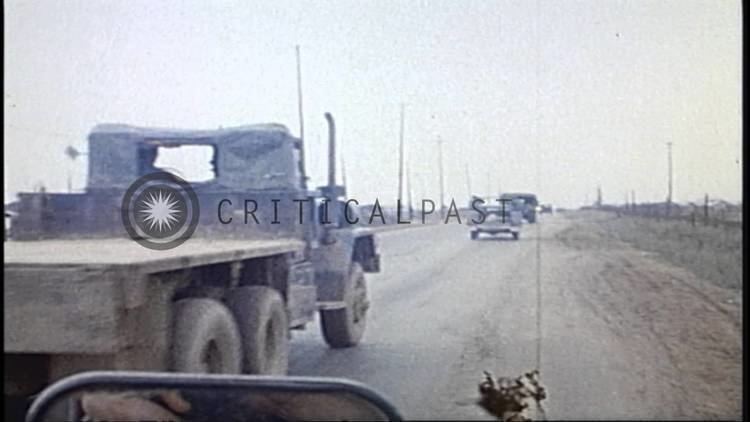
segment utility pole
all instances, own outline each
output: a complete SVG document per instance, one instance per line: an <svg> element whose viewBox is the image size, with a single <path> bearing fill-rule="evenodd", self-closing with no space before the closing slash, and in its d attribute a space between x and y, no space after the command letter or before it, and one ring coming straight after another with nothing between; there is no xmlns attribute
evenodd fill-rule
<svg viewBox="0 0 750 422"><path fill-rule="evenodd" d="M667 142L668 154L668 189L667 204L667 208L666 212L669 216L672 202L673 198L673 177L672 173L673 169L672 164L672 142Z"/></svg>
<svg viewBox="0 0 750 422"><path fill-rule="evenodd" d="M398 186L398 206L400 211L401 204L403 200L403 183L404 161L404 103L401 104L400 123L399 150L399 163Z"/></svg>
<svg viewBox="0 0 750 422"><path fill-rule="evenodd" d="M597 207L601 207L603 202L601 186L597 186L597 196L596 205Z"/></svg>
<svg viewBox="0 0 750 422"><path fill-rule="evenodd" d="M439 175L440 197L440 211L441 219L444 219L444 187L443 166L442 145L444 141L438 136L437 143L438 147L439 169Z"/></svg>
<svg viewBox="0 0 750 422"><path fill-rule="evenodd" d="M410 171L408 166L407 164L406 173L406 184L407 196L409 216L409 221L411 221L413 217L412 191L412 184L410 175Z"/></svg>
<svg viewBox="0 0 750 422"><path fill-rule="evenodd" d="M307 188L307 177L305 169L304 127L303 112L302 91L301 68L300 46L297 44L296 49L297 77L298 99L298 109L300 132L300 143L299 168L302 178L302 188L306 190Z"/></svg>

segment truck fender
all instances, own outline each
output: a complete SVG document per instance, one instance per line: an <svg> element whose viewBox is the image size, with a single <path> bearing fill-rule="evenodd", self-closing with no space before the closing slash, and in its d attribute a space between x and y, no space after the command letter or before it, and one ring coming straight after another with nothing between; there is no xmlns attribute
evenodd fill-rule
<svg viewBox="0 0 750 422"><path fill-rule="evenodd" d="M350 230L333 230L331 234L336 242L319 246L313 253L313 262L316 269L316 282L318 289L318 301L343 301L344 283L348 280L352 262L359 262L365 272L374 272L379 271L379 257L376 250L374 235L370 230L362 228Z"/></svg>

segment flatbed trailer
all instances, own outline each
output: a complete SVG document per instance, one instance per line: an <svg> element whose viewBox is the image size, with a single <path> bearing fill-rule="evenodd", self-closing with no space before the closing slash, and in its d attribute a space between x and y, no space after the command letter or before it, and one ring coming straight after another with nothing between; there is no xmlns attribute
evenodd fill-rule
<svg viewBox="0 0 750 422"><path fill-rule="evenodd" d="M171 370L170 342L175 301L193 296L221 297L240 286L264 286L281 292L290 311L286 318L290 329L310 321L309 315L317 310L315 302L301 303L315 287L311 279L311 268L294 264L295 258L301 255L305 243L294 240L220 240L192 239L174 250L158 251L147 249L127 239L99 239L95 240L58 240L9 242L5 244L4 344L7 371L31 372L31 378L20 374L12 379L26 379L35 385L86 369L107 368L116 369ZM6 378L6 392L35 390L37 386L21 385L9 386ZM34 370L47 373L33 376ZM295 274L287 274L290 268L297 270Z"/></svg>

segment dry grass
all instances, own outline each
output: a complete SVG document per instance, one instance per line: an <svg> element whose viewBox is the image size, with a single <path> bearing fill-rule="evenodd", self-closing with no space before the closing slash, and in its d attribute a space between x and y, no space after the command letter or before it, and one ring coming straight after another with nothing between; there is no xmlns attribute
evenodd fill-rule
<svg viewBox="0 0 750 422"><path fill-rule="evenodd" d="M562 266L576 282L568 283L585 305L621 339L619 346L638 359L627 369L644 379L640 390L643 402L662 410L653 415L658 419L735 420L742 414L742 231L724 226L695 226L681 221L635 217L600 211L567 212L571 224L556 235L568 249L571 258L568 266Z"/></svg>
<svg viewBox="0 0 750 422"><path fill-rule="evenodd" d="M573 220L582 219L595 222L599 229L603 231L606 237L619 239L639 249L657 254L669 262L689 270L701 278L722 287L742 290L742 229L719 226L706 226L699 224L692 226L689 222L629 216L625 215L618 217L613 213L590 211L583 211L568 214Z"/></svg>

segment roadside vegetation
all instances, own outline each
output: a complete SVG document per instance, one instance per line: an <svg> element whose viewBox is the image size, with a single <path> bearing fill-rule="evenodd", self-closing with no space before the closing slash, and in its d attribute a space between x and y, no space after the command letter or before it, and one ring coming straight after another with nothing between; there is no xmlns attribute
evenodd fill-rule
<svg viewBox="0 0 750 422"><path fill-rule="evenodd" d="M687 221L658 219L636 216L611 213L592 210L568 213L574 219L583 219L594 222L605 238L616 238L644 251L654 253L671 263L687 269L703 279L721 287L741 290L743 265L742 254L742 229L737 227L706 225L698 224L694 226ZM575 231L575 225L567 230Z"/></svg>

